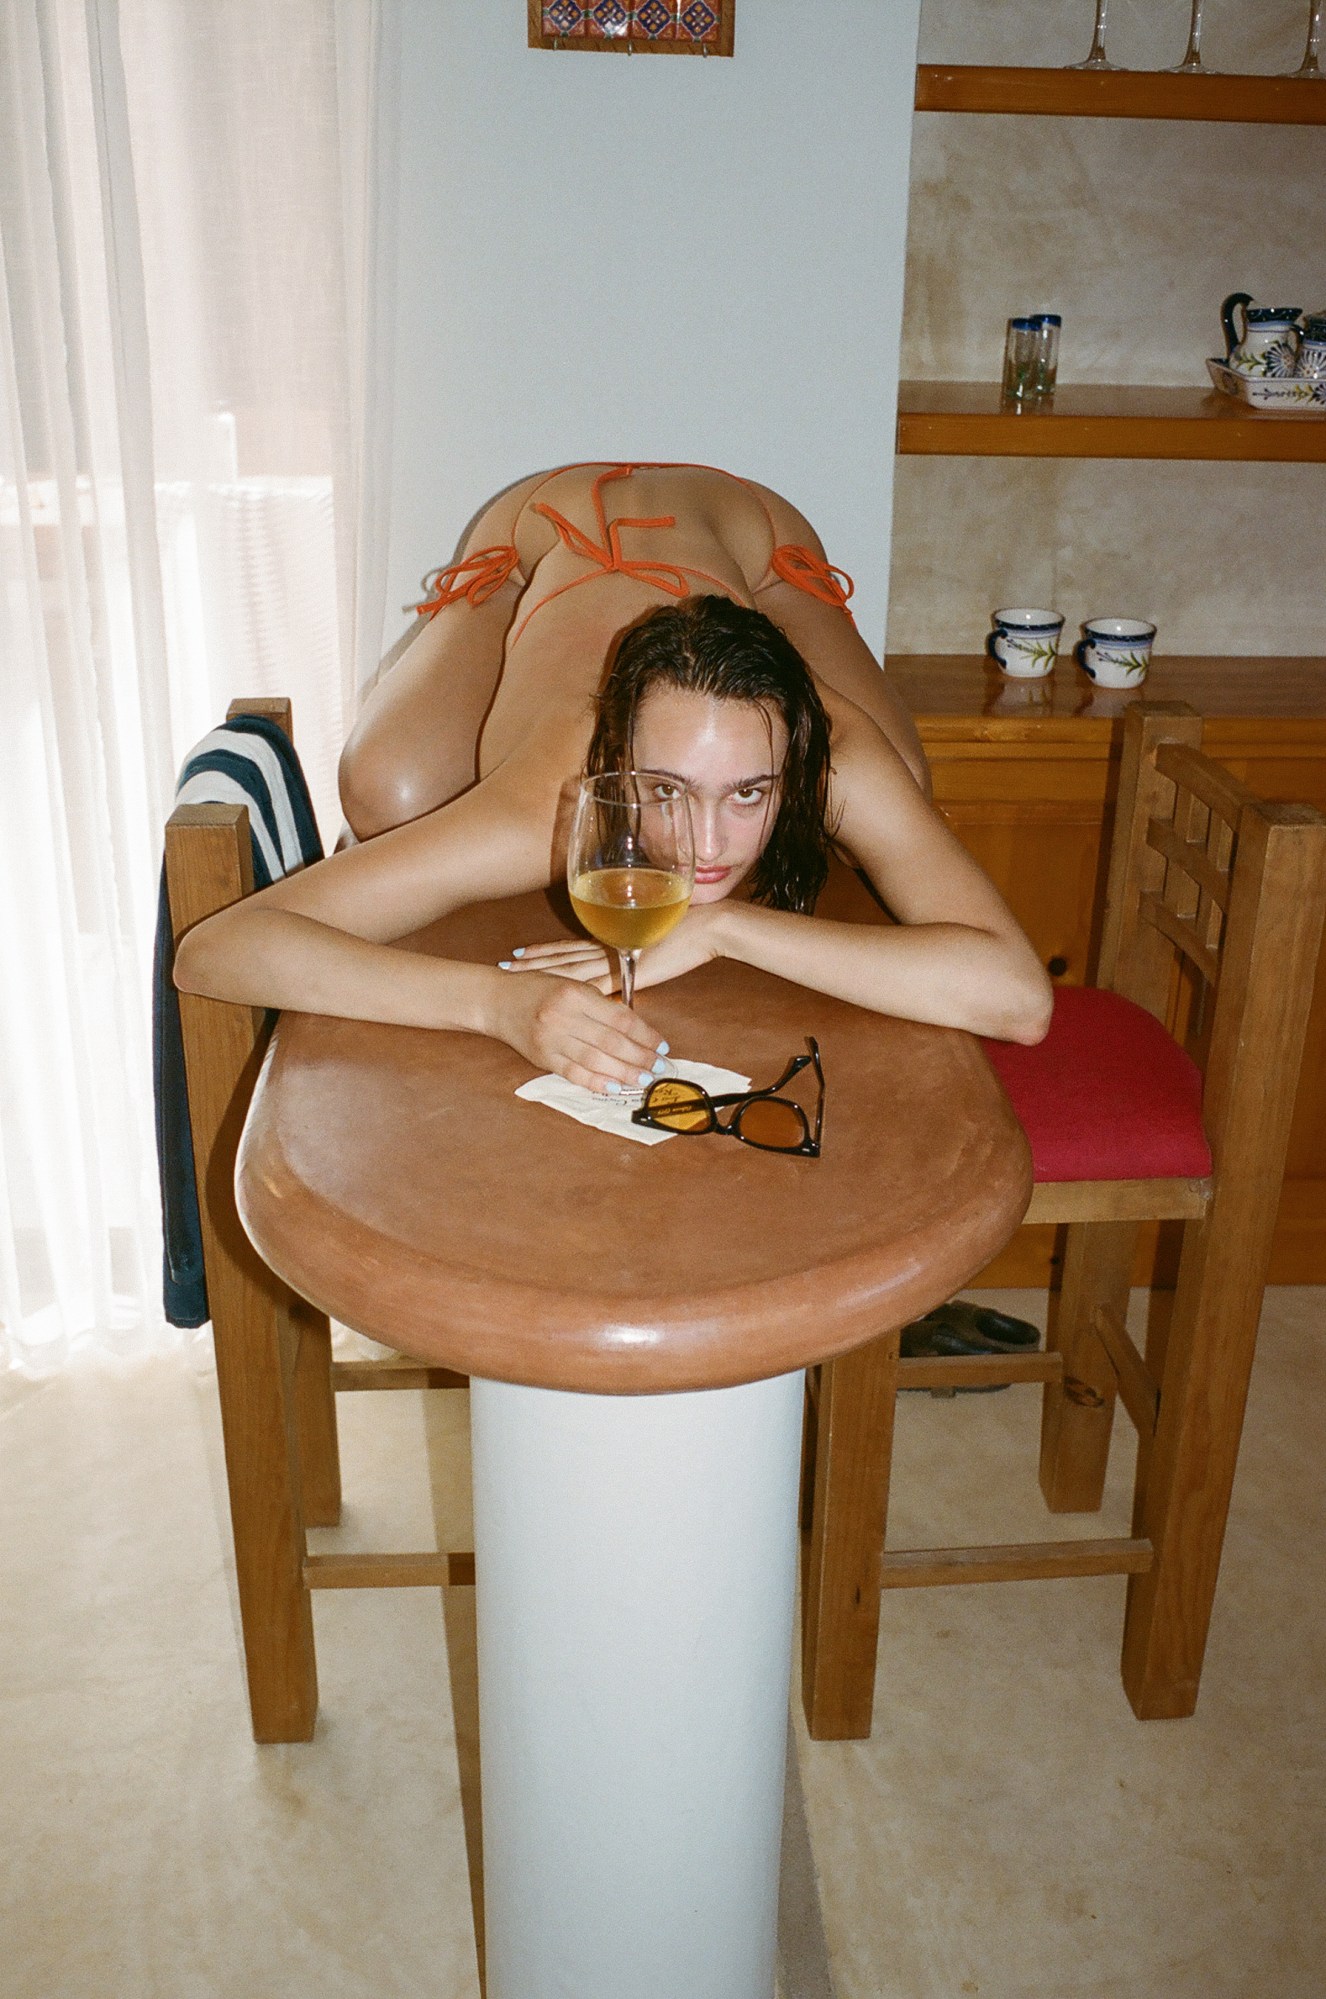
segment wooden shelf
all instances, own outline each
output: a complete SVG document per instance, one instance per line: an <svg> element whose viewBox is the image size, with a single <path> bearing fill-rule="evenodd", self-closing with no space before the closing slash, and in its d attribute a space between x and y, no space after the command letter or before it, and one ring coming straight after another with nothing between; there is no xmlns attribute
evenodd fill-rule
<svg viewBox="0 0 1326 1999"><path fill-rule="evenodd" d="M1004 408L996 383L908 382L900 384L897 452L912 455L1230 460L1297 463L1326 461L1326 417L1275 415L1252 411L1232 398L1199 388L1084 384L1060 386L1050 407L1021 410Z"/></svg>
<svg viewBox="0 0 1326 1999"><path fill-rule="evenodd" d="M1018 681L1002 676L983 654L945 655L889 654L884 662L892 684L912 714L927 746L1044 742L1089 744L1114 739L1124 710L1139 696L1132 691L1099 689L1074 665L1071 648L1075 635L1066 631L1054 673L1040 681ZM1181 656L1157 655L1139 694L1149 701L1186 701L1207 719L1207 748L1221 758L1249 754L1248 741L1255 741L1261 752L1280 741L1296 755L1326 758L1326 658L1315 656Z"/></svg>
<svg viewBox="0 0 1326 1999"><path fill-rule="evenodd" d="M925 65L918 66L915 107L920 111L1224 121L1307 125L1326 123L1326 82L1262 75L1181 75L1152 71L1087 71L1065 68Z"/></svg>

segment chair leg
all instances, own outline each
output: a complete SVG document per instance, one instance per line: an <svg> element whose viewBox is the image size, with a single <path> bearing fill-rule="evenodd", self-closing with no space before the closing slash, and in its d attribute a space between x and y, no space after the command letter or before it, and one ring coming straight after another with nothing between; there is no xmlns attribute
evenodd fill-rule
<svg viewBox="0 0 1326 1999"><path fill-rule="evenodd" d="M1068 1228L1060 1297L1049 1340L1064 1356L1064 1383L1046 1385L1043 1395L1039 1478L1048 1509L1053 1512L1094 1512L1101 1508L1113 1420L1116 1385L1112 1366L1093 1328L1094 1313L1104 1304L1125 1315L1137 1232L1136 1222L1077 1223Z"/></svg>
<svg viewBox="0 0 1326 1999"><path fill-rule="evenodd" d="M802 1613L803 1699L809 1732L815 1740L865 1739L870 1735L880 1612L882 1566L898 1370L899 1334L894 1331L822 1368L814 1451L814 1499L803 1577Z"/></svg>
<svg viewBox="0 0 1326 1999"><path fill-rule="evenodd" d="M335 1397L331 1374L331 1333L327 1316L297 1297L290 1298L290 1311L298 1336L293 1391L303 1518L306 1526L334 1526L340 1521L342 1493Z"/></svg>
<svg viewBox="0 0 1326 1999"><path fill-rule="evenodd" d="M1139 1719L1178 1718L1194 1712L1219 1570L1261 1308L1263 1269L1256 1254L1240 1253L1239 1232L1205 1221L1188 1225L1164 1359L1157 1428L1149 1447L1140 1444L1133 1531L1150 1539L1155 1553L1150 1571L1129 1577L1122 1660L1124 1688Z"/></svg>
<svg viewBox="0 0 1326 1999"><path fill-rule="evenodd" d="M297 1331L269 1282L230 1263L223 1290L209 1270L219 1394L253 1735L259 1743L311 1739L317 1715L317 1677L310 1593L304 1575L305 1548L292 1403Z"/></svg>

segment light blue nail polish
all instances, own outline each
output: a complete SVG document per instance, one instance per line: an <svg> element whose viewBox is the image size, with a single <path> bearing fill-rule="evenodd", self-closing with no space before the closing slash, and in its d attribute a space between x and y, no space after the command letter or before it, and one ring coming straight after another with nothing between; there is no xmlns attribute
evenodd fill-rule
<svg viewBox="0 0 1326 1999"><path fill-rule="evenodd" d="M513 958L519 958L525 955L525 947L516 947L513 951Z"/></svg>
<svg viewBox="0 0 1326 1999"><path fill-rule="evenodd" d="M638 1079L640 1087L647 1087L653 1079L652 1072L648 1071L641 1071Z"/></svg>
<svg viewBox="0 0 1326 1999"><path fill-rule="evenodd" d="M615 1080L609 1080L605 1085L605 1090L608 1095L620 1095L622 1092L622 1085Z"/></svg>
<svg viewBox="0 0 1326 1999"><path fill-rule="evenodd" d="M670 1044L665 1040L661 1040L657 1046L657 1054L660 1056L666 1056L670 1051Z"/></svg>
<svg viewBox="0 0 1326 1999"><path fill-rule="evenodd" d="M498 969L513 969L512 965L510 961L499 961Z"/></svg>
<svg viewBox="0 0 1326 1999"><path fill-rule="evenodd" d="M666 1073L669 1065L661 1056L653 1065L653 1075L661 1075Z"/></svg>

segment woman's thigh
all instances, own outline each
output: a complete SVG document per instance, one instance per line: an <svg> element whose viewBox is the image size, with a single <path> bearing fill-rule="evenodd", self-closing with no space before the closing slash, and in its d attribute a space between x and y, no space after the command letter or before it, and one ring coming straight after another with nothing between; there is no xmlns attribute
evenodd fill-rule
<svg viewBox="0 0 1326 1999"><path fill-rule="evenodd" d="M519 592L506 585L498 595L477 608L462 599L435 614L371 691L343 751L340 768L341 803L352 828L359 839L415 818L460 794L476 782L478 738L501 675L504 641Z"/></svg>
<svg viewBox="0 0 1326 1999"><path fill-rule="evenodd" d="M352 829L361 838L418 816L462 793L476 781L479 738L503 674L505 644L524 585L516 570L495 593L476 605L463 595L434 613L384 668L369 689L342 757L340 772L341 801ZM512 544L516 519L536 478L520 481L481 511L463 537L458 560L490 547L505 548Z"/></svg>

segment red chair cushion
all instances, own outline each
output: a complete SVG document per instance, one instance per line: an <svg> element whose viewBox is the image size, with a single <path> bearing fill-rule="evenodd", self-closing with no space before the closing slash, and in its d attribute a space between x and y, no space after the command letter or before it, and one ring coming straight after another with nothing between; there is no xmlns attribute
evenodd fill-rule
<svg viewBox="0 0 1326 1999"><path fill-rule="evenodd" d="M1052 1024L1045 1040L1035 1047L989 1040L984 1045L1030 1141L1036 1182L1206 1177L1212 1164L1201 1115L1202 1073L1153 1016L1116 993L1092 988L1056 987Z"/></svg>

